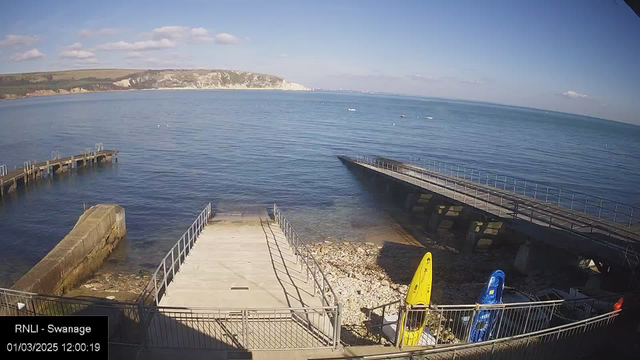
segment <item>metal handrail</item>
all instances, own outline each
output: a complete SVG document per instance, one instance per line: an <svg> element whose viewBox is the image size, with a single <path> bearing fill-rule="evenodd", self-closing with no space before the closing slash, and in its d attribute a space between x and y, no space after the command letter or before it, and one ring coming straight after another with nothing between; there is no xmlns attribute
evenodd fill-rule
<svg viewBox="0 0 640 360"><path fill-rule="evenodd" d="M557 209L556 213L546 210L536 212L545 215L550 213L558 218L562 218L567 220L572 223L571 231L575 224L577 228L581 223L583 227L587 227L596 228L604 231L608 231L607 235L615 234L628 237L631 240L640 241L640 237L637 233L627 230L624 228L615 227L615 231L611 231L611 223L603 222L608 220L602 217L603 221L585 218L585 221L578 222L579 219L573 218L574 214L569 211L569 209ZM531 215L536 213L535 208L538 204L532 204L519 198L505 197L504 194L499 191L489 191L481 182L479 187L470 187L473 189L483 190L485 194L490 194L494 196L499 196L508 200L514 203L516 213L518 212L519 208L523 206L527 209L532 211ZM430 171L425 169L417 167L414 165L410 168L401 163L396 169L402 168L414 171L417 169L421 171ZM454 181L444 178L440 178L446 181L452 182ZM523 210L520 214L527 215ZM425 174L432 176L430 173L425 172ZM487 200L479 198L479 200L485 201ZM407 174L403 172L404 175L411 176ZM514 219L517 214L514 214Z"/></svg>
<svg viewBox="0 0 640 360"><path fill-rule="evenodd" d="M426 169L476 182L521 195L527 196L547 203L551 203L590 215L611 220L615 223L623 224L631 228L636 221L640 221L640 207L635 206L572 190L510 176L502 175L483 170L435 160L411 157L410 164L421 163ZM597 214L591 212L587 209L597 209ZM620 216L625 220L619 221Z"/></svg>
<svg viewBox="0 0 640 360"><path fill-rule="evenodd" d="M512 343L533 338L550 335L555 337L554 343L561 339L560 334L564 332L574 335L596 330L599 323L603 323L605 327L614 322L622 310L615 310L610 312L575 322L554 327L509 337L491 340L479 343L469 343L416 351L409 351L362 356L360 359L386 359L411 358L424 355L448 353L453 354L452 358L456 359L456 354L467 349L489 348L489 352L493 355L493 350L497 344ZM529 346L530 342L528 340L525 346ZM575 333L571 330L578 329ZM510 358L506 355L505 358ZM596 326L589 326L594 324Z"/></svg>
<svg viewBox="0 0 640 360"><path fill-rule="evenodd" d="M557 213L538 210L529 204L519 199L507 196L505 194L487 187L477 185L461 180L452 179L436 175L441 173L431 171L412 165L408 165L395 161L388 161L382 158L357 155L354 161L364 163L382 169L399 173L403 175L441 187L454 193L454 200L456 192L464 190L463 198L473 198L485 203L485 210L489 212L488 205L491 204L500 209L500 217L504 208L513 212L504 212L505 217L510 215L515 219L520 219L530 221L536 220L557 228L564 229L625 254L629 253L638 254L631 244L625 247L588 236L583 232L576 230L586 227L590 227L592 233L594 228L605 232L609 238L614 234L638 243L638 234L619 228L612 230L608 224L600 221L578 222L567 213L562 211ZM407 174L404 169L421 175L419 177ZM467 189L476 191L475 196L468 193ZM432 178L443 181L444 183L433 182ZM514 208L509 208L510 203ZM557 221L562 220L562 225ZM491 199L492 195L496 199ZM563 225L567 223L571 226Z"/></svg>
<svg viewBox="0 0 640 360"><path fill-rule="evenodd" d="M275 202L273 208L273 215L275 220L282 231L290 245L294 250L298 261L304 264L306 270L307 278L312 275L314 285L313 296L315 296L318 289L321 293L321 305L328 306L331 302L335 306L336 310L333 320L334 332L333 336L334 348L340 344L342 307L332 287L321 268L309 249L286 218ZM333 299L328 298L330 293Z"/></svg>
<svg viewBox="0 0 640 360"><path fill-rule="evenodd" d="M143 305L147 305L147 300L151 295L153 298L152 304L159 305L160 299L167 291L169 283L174 279L175 275L191 250L198 236L207 224L211 216L211 202L202 211L187 230L164 257L160 264L156 269L147 285L143 290L138 299L138 302ZM166 265L170 259L169 266Z"/></svg>
<svg viewBox="0 0 640 360"><path fill-rule="evenodd" d="M333 297L333 304L336 305L339 303L338 299L335 293L320 266L305 243L301 240L297 233L275 203L273 207L274 213L274 218L284 233L289 243L294 249L298 260L302 261L306 267L307 275L311 274L314 280L314 293L317 287L322 293L323 304L328 304L330 303L325 290L327 287ZM318 278L319 274L320 280Z"/></svg>
<svg viewBox="0 0 640 360"><path fill-rule="evenodd" d="M553 326L553 321L574 322L613 310L615 302L624 295L618 294L611 294L606 299L589 297L564 300L558 300L516 303L489 304L445 305L430 305L426 306L406 305L399 308L399 317L396 325L402 335L407 329L407 322L403 322L401 317L408 319L423 319L434 335L431 341L434 346L449 346L453 344L470 342L469 337L477 314L485 319L493 318L494 323L491 331L483 341L514 336L544 330ZM404 337L399 337L397 346L402 347ZM443 333L445 327L447 331Z"/></svg>

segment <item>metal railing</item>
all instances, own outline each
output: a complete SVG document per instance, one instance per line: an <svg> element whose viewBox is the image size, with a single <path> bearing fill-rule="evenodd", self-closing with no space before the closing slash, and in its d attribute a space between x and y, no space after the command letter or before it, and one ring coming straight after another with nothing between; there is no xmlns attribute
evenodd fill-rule
<svg viewBox="0 0 640 360"><path fill-rule="evenodd" d="M357 155L354 161L373 166L377 168L401 174L410 178L410 182L420 186L434 187L440 190L444 195L500 217L508 217L536 223L540 225L566 230L575 234L612 249L619 253L619 260L628 262L631 267L637 266L639 250L635 248L640 241L640 235L628 228L615 227L604 219L588 219L576 216L570 212L559 207L557 209L539 208L539 204L532 200L527 200L502 192L497 189L454 177L453 178L415 166L381 158ZM593 237L589 234L598 234Z"/></svg>
<svg viewBox="0 0 640 360"><path fill-rule="evenodd" d="M568 324L514 336L478 343L463 344L418 351L412 351L363 356L357 359L386 359L409 360L452 359L481 359L485 360L498 359L558 359L579 358L592 353L595 348L610 341L615 333L610 330L623 310L616 310Z"/></svg>
<svg viewBox="0 0 640 360"><path fill-rule="evenodd" d="M420 165L425 169L467 180L534 199L542 202L554 204L600 218L606 219L629 227L640 226L640 208L626 204L579 192L519 178L494 173L487 171L434 160L411 157L410 164L415 165Z"/></svg>
<svg viewBox="0 0 640 360"><path fill-rule="evenodd" d="M422 335L426 345L443 346L474 342L479 342L516 336L579 321L612 311L615 303L623 296L618 294L608 296L563 300L558 300L488 305L475 304L465 305L446 305L410 306L400 307L397 326L400 330L399 334L404 334L413 323L424 323L428 331L427 335ZM403 345L403 336L398 336L398 345L401 349ZM484 329L484 333L478 334L475 330L480 331ZM404 317L406 321L400 321Z"/></svg>
<svg viewBox="0 0 640 360"><path fill-rule="evenodd" d="M311 277L313 281L313 297L318 293L321 295L321 302L323 306L332 306L335 310L335 318L331 319L334 326L334 343L336 347L340 343L341 327L341 305L338 298L330 284L321 267L313 256L311 251L301 239L293 227L275 203L273 206L273 215L274 219L284 234L289 244L295 252L298 262L304 266L306 274L307 280Z"/></svg>
<svg viewBox="0 0 640 360"><path fill-rule="evenodd" d="M159 305L160 300L167 292L168 286L174 278L196 241L198 236L208 223L211 216L211 203L209 203L202 211L183 235L169 251L162 260L156 269L147 285L143 290L137 301L143 305L148 305L152 304Z"/></svg>
<svg viewBox="0 0 640 360"><path fill-rule="evenodd" d="M340 305L329 283L311 254L277 207L274 205L275 216L289 243L295 251L300 262L307 267L307 280L314 279L314 295L321 294L322 307L291 307L268 309L245 308L241 309L231 309L192 307L169 307L159 306L161 298L167 294L169 286L184 261L189 254L198 236L211 217L211 204L208 204L191 226L163 259L137 301L143 312L143 322L147 330L143 347L206 349L268 349L337 348L340 344Z"/></svg>
<svg viewBox="0 0 640 360"><path fill-rule="evenodd" d="M8 170L6 165L0 165L0 176L4 176L8 174Z"/></svg>
<svg viewBox="0 0 640 360"><path fill-rule="evenodd" d="M146 332L144 322L140 321L143 310L138 304L104 300L73 298L58 296L37 294L9 289L0 288L0 316L55 316L78 315L103 315L109 317L109 343L140 344Z"/></svg>
<svg viewBox="0 0 640 360"><path fill-rule="evenodd" d="M202 308L150 307L147 312L148 319L148 346L155 348L176 348L225 350L238 349L259 350L333 348L337 346L330 334L334 334L334 328L331 319L337 318L337 307L332 307L260 309L224 309Z"/></svg>

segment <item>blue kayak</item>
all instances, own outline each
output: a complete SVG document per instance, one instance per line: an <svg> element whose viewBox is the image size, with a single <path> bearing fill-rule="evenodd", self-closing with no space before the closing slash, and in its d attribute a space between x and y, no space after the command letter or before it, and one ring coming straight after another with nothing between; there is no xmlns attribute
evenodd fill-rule
<svg viewBox="0 0 640 360"><path fill-rule="evenodd" d="M478 310L475 315L472 322L468 342L477 342L486 341L490 339L495 323L500 311ZM492 304L501 304L505 281L505 273L501 270L495 270L491 275L484 287L477 301L479 305Z"/></svg>

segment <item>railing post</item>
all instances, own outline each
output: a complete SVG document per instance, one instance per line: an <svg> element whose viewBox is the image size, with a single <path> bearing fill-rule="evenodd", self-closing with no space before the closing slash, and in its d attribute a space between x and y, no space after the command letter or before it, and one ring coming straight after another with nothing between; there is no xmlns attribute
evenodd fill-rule
<svg viewBox="0 0 640 360"><path fill-rule="evenodd" d="M335 334L334 339L334 350L337 349L340 343L341 333L341 323L342 307L340 303L336 303L336 314L334 322L335 322L334 327ZM334 299L334 302L336 302L336 299Z"/></svg>
<svg viewBox="0 0 640 360"><path fill-rule="evenodd" d="M629 227L633 226L632 225L633 213L634 208L632 207L630 212Z"/></svg>
<svg viewBox="0 0 640 360"><path fill-rule="evenodd" d="M444 310L442 307L438 315L436 326L437 333L436 335L435 342L434 346L436 347L438 346L439 336L441 332L439 328L441 324Z"/></svg>
<svg viewBox="0 0 640 360"><path fill-rule="evenodd" d="M171 250L171 261L172 275L172 279L175 278L175 260L173 248ZM179 246L179 243L178 244Z"/></svg>
<svg viewBox="0 0 640 360"><path fill-rule="evenodd" d="M500 312L501 312L500 317L498 324L496 335L494 339L499 339L499 337L501 329L502 320L504 315L505 310L504 306Z"/></svg>
<svg viewBox="0 0 640 360"><path fill-rule="evenodd" d="M243 345L245 349L250 349L250 347L248 335L248 331L247 326L248 328L247 310L245 309L243 310L242 311L242 319L243 325L242 327Z"/></svg>
<svg viewBox="0 0 640 360"><path fill-rule="evenodd" d="M575 194L575 192L572 192L572 196L571 200L570 209L573 210L573 205ZM585 204L585 208L586 210L586 206Z"/></svg>
<svg viewBox="0 0 640 360"><path fill-rule="evenodd" d="M558 205L560 205L561 201L561 190L563 189L559 188L558 201Z"/></svg>
<svg viewBox="0 0 640 360"><path fill-rule="evenodd" d="M527 332L527 326L529 321L531 310L531 306L529 306L527 314L523 331L523 334Z"/></svg>
<svg viewBox="0 0 640 360"><path fill-rule="evenodd" d="M617 202L614 210L614 214L613 221L615 224L616 220L618 206L619 205Z"/></svg>
<svg viewBox="0 0 640 360"><path fill-rule="evenodd" d="M406 311L404 305L400 305L399 309L397 322L396 325L396 335L394 344L397 348L401 349L403 344L404 332L404 328L405 322L404 320Z"/></svg>
<svg viewBox="0 0 640 360"><path fill-rule="evenodd" d="M603 200L602 198L600 203L598 217L599 218L601 217L601 213L603 205Z"/></svg>
<svg viewBox="0 0 640 360"><path fill-rule="evenodd" d="M166 255L165 258L163 260L163 274L165 290L165 294L168 294L167 274L166 269Z"/></svg>
<svg viewBox="0 0 640 360"><path fill-rule="evenodd" d="M154 283L155 299L156 307L159 303L158 295L157 280L157 269L153 277Z"/></svg>
<svg viewBox="0 0 640 360"><path fill-rule="evenodd" d="M537 193L538 185L537 182L534 190L534 199L537 199Z"/></svg>

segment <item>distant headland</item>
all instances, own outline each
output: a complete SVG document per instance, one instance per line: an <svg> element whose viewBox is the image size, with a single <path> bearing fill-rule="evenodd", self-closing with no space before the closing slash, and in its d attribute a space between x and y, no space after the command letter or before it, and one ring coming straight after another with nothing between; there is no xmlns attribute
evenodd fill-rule
<svg viewBox="0 0 640 360"><path fill-rule="evenodd" d="M230 70L176 70L172 69L160 70L118 69L88 69L78 70L28 73L0 75L0 99L11 99L27 97L92 92L105 91L132 90L165 89L233 89L288 90L307 91L312 89L296 83L287 82L284 78L272 75L244 71Z"/></svg>

